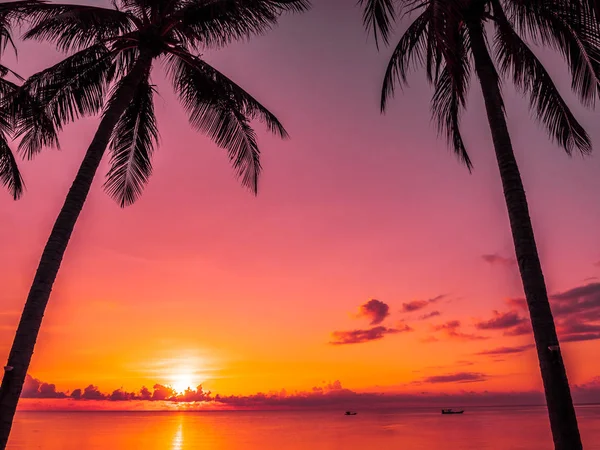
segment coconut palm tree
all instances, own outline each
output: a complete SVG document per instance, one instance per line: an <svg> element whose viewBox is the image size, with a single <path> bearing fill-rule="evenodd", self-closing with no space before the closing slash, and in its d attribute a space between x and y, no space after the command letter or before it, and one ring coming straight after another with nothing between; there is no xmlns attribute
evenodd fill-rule
<svg viewBox="0 0 600 450"><path fill-rule="evenodd" d="M591 104L599 91L600 55L597 22L591 9L596 0L584 2L561 0L360 0L367 29L374 33L376 44L388 44L395 19L401 14L417 16L400 39L391 56L384 79L381 100L381 111L385 108L397 85L406 84L408 71L417 66L424 66L429 81L433 86L432 111L439 126L461 161L471 170L472 164L460 132L460 116L466 105L466 99L472 72L477 75L482 91L503 187L517 258L534 334L555 448L562 450L576 450L582 448L575 412L536 245L525 192L515 157L507 124L500 82L506 77L529 97L532 112L547 129L550 136L570 154L575 150L587 155L591 150L590 139L561 96L547 71L526 42L526 37L531 42L557 50L565 57L572 75L572 87L585 105ZM493 34L493 53L489 44L488 34Z"/></svg>
<svg viewBox="0 0 600 450"><path fill-rule="evenodd" d="M14 155L8 143L7 137L12 134L12 126L13 122L12 117L9 111L3 108L0 111L0 183L7 188L12 197L16 200L22 195L24 188L23 180ZM23 8L28 8L35 4L35 1L19 1L13 2L0 3L0 58L8 46L12 47L16 54L17 50L11 35L11 22L18 21L22 18ZM0 62L0 101L2 101L8 96L14 94L17 89L16 85L5 78L8 74L22 81L21 77Z"/></svg>
<svg viewBox="0 0 600 450"><path fill-rule="evenodd" d="M304 12L309 6L308 0L121 0L113 2L114 8L80 5L47 3L28 9L31 26L24 38L51 41L71 55L58 64L32 76L11 102L13 114L17 116L17 133L21 138L20 149L29 157L45 146L56 146L58 132L64 124L83 116L102 112L102 118L56 221L42 255L14 340L0 389L0 449L6 445L17 403L30 362L47 303L70 237L106 148L110 147L110 168L104 187L123 207L133 203L139 196L152 171L151 158L158 136L153 100L155 89L150 80L153 63L159 59L164 63L175 91L187 112L192 126L205 133L227 152L233 166L243 185L256 193L261 170L259 146L250 120L262 120L271 132L284 138L288 135L277 118L237 84L202 59L197 52L207 49L218 49L233 41L264 33L273 27L283 12ZM22 101L25 96L36 101Z"/></svg>

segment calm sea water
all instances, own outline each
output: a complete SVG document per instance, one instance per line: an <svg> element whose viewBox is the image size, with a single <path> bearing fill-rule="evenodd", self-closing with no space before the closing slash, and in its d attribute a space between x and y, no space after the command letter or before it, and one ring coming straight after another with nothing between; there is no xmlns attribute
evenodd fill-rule
<svg viewBox="0 0 600 450"><path fill-rule="evenodd" d="M462 416L442 416L437 409L397 412L361 412L356 416L345 417L341 412L64 412L21 412L17 414L9 449L78 450L136 450L177 450L190 449L213 450L341 450L387 449L408 450L414 449L505 450L550 450L552 445L544 408L532 407L514 408L470 408ZM578 415L585 449L600 450L600 406L578 407Z"/></svg>

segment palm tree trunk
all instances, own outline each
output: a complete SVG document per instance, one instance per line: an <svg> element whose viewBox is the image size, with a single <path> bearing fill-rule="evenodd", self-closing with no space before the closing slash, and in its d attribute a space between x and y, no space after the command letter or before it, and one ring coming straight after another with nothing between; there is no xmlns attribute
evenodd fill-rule
<svg viewBox="0 0 600 450"><path fill-rule="evenodd" d="M128 75L124 77L112 101L104 114L97 131L89 147L52 230L44 250L18 326L0 388L0 449L5 450L17 405L30 363L48 300L70 238L87 196L115 126L128 105L132 100L138 85L149 73L152 63L152 55L141 54Z"/></svg>
<svg viewBox="0 0 600 450"><path fill-rule="evenodd" d="M526 197L507 126L497 71L489 54L481 25L477 24L469 24L469 33L476 71L481 85L504 191L515 249L534 334L554 444L556 450L582 450L582 445L566 372L560 349L559 343L535 240Z"/></svg>

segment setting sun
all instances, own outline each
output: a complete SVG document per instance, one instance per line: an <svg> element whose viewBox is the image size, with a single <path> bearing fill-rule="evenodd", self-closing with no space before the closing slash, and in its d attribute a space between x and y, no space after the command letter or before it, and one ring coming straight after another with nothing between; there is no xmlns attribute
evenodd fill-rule
<svg viewBox="0 0 600 450"><path fill-rule="evenodd" d="M183 393L186 389L190 388L194 388L197 380L195 380L193 374L188 372L189 373L182 373L175 375L172 379L171 383L171 387L178 393Z"/></svg>

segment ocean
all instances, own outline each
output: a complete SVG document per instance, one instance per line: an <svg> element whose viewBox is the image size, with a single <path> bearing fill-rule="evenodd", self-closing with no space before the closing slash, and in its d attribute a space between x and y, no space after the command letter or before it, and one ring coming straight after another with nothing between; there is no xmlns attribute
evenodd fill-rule
<svg viewBox="0 0 600 450"><path fill-rule="evenodd" d="M453 449L458 450L551 450L552 444L547 417L544 407L505 407L501 408L470 408L462 415L441 415L438 409L421 409L402 411L359 411L356 416L344 416L343 411L207 412L18 412L8 448L12 450L137 450L179 450L190 449L213 450L362 450L366 449L425 450ZM600 450L600 405L592 406L578 406L577 411L585 450Z"/></svg>

